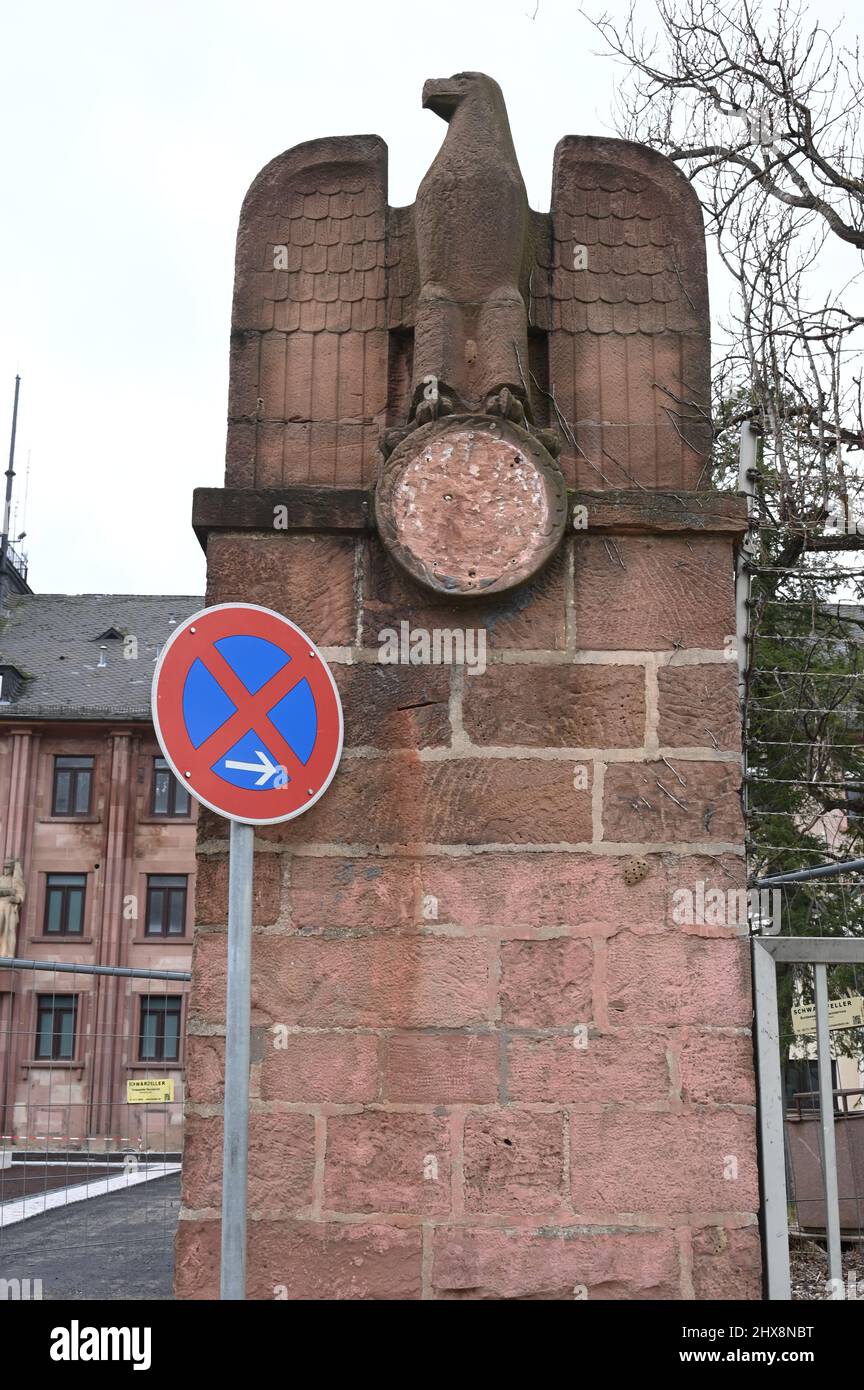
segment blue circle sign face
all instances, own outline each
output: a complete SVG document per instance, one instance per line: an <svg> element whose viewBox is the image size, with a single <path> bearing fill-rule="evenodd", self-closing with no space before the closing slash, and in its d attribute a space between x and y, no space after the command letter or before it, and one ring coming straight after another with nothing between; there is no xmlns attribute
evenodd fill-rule
<svg viewBox="0 0 864 1390"><path fill-rule="evenodd" d="M223 816L250 824L268 824L291 819L313 806L330 784L341 756L343 729L341 704L332 674L315 646L301 630L278 613L250 604L218 605L195 614L174 632L159 658L153 680L152 706L155 730L162 750L174 773L198 800Z"/></svg>

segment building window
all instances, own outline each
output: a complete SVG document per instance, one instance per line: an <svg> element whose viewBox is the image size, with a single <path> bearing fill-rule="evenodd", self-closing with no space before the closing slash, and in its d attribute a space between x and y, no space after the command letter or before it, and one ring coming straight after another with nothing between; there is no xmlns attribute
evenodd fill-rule
<svg viewBox="0 0 864 1390"><path fill-rule="evenodd" d="M76 816L89 814L90 809L94 761L93 757L59 756L55 758L52 810L52 814L59 816Z"/></svg>
<svg viewBox="0 0 864 1390"><path fill-rule="evenodd" d="M153 761L153 781L152 814L156 816L175 817L182 817L189 815L190 797L185 787L178 782L165 759L157 756Z"/></svg>
<svg viewBox="0 0 864 1390"><path fill-rule="evenodd" d="M180 996L142 998L139 1040L139 1061L175 1062L179 1057L181 1009L182 1001Z"/></svg>
<svg viewBox="0 0 864 1390"><path fill-rule="evenodd" d="M0 670L0 703L8 703L16 699L24 682L24 677L18 668L10 665L1 665Z"/></svg>
<svg viewBox="0 0 864 1390"><path fill-rule="evenodd" d="M819 1112L819 1086L818 1061L810 1059L797 1059L786 1062L784 1072L785 1105L788 1112L796 1111ZM831 1061L832 1093L839 1088L837 1065L836 1059ZM835 1097L834 1104L839 1114L839 1101Z"/></svg>
<svg viewBox="0 0 864 1390"><path fill-rule="evenodd" d="M36 1042L36 1059L55 1060L70 1060L74 1057L77 1004L77 995L38 995Z"/></svg>
<svg viewBox="0 0 864 1390"><path fill-rule="evenodd" d="M47 874L47 881L43 930L45 935L79 936L83 933L86 874Z"/></svg>
<svg viewBox="0 0 864 1390"><path fill-rule="evenodd" d="M171 936L183 936L185 932L187 881L187 875L148 875L147 892L146 935Z"/></svg>

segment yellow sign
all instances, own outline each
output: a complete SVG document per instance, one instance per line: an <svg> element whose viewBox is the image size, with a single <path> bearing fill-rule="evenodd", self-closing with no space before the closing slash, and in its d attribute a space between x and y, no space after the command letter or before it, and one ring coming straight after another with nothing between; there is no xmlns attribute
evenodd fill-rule
<svg viewBox="0 0 864 1390"><path fill-rule="evenodd" d="M864 998L860 996L847 996L841 999L830 1000L828 1006L829 1020L828 1025L830 1031L860 1026L864 1026ZM793 1006L792 1011L793 1030L797 1034L816 1034L815 1005Z"/></svg>
<svg viewBox="0 0 864 1390"><path fill-rule="evenodd" d="M147 1079L127 1081L127 1103L135 1103L152 1104L170 1102L174 1101L174 1079Z"/></svg>

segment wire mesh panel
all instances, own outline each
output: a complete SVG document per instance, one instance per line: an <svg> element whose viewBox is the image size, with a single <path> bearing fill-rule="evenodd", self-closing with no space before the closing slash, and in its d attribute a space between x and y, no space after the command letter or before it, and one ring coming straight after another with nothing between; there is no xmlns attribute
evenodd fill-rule
<svg viewBox="0 0 864 1390"><path fill-rule="evenodd" d="M862 949L826 966L831 1088L833 1094L839 1232L844 1278L860 1264L864 1227L864 963L864 575L858 557L808 550L807 539L771 525L756 501L747 567L749 578L744 775L749 882L772 885L775 907L766 930L777 936L860 941ZM817 966L811 958L776 962L776 999L788 1223L791 1242L791 1297L826 1298L847 1296L828 1271L825 1144L819 1097L819 1050L816 1038L814 1000Z"/></svg>
<svg viewBox="0 0 864 1390"><path fill-rule="evenodd" d="M0 1282L7 1295L53 1298L166 1298L171 1296L174 1232L178 1215L184 1091L184 1039L188 973L85 966L75 963L4 960L0 962Z"/></svg>
<svg viewBox="0 0 864 1390"><path fill-rule="evenodd" d="M781 1021L780 1044L784 1064L783 1077L790 1231L797 1236L823 1237L827 1229L820 1135L821 1106L818 1085L818 1054L813 1007L813 976L812 965L778 965L778 995ZM831 1087L834 1117L840 1230L844 1240L856 1244L864 1239L864 1066L861 1043L864 1036L864 1003L860 987L864 982L864 961L828 966Z"/></svg>

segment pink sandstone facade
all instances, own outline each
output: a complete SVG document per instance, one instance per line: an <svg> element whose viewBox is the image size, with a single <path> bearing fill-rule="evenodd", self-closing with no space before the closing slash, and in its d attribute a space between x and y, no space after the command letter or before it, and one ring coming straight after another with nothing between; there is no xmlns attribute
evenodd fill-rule
<svg viewBox="0 0 864 1390"><path fill-rule="evenodd" d="M736 503L704 489L704 435L689 444L669 425L658 377L681 395L689 369L705 385L704 253L698 207L681 175L654 154L611 142L572 142L593 214L625 225L606 242L627 247L631 213L677 242L702 319L669 321L656 340L611 332L600 343L579 329L531 339L535 363L544 351L571 421L590 417L591 361L600 364L604 430L586 427L560 455L565 477L589 524L569 532L544 570L502 597L448 601L406 578L374 531L362 490L374 479L376 430L392 424L406 334L381 257L383 318L367 296L340 338L326 331L333 297L325 279L345 212L397 230L363 173L369 137L351 141L312 142L270 164L249 192L239 231L227 490L197 497L196 524L208 550L208 602L253 601L288 615L325 651L343 696L346 748L334 785L306 816L256 831L248 1258L252 1299L758 1299L761 1277L748 943L731 928L674 923L672 892L700 881L731 889L744 884L733 604L733 544L742 527ZM202 810L198 830L198 889L188 1045L187 1135L175 1284L180 1298L218 1297L221 1118L225 1018L227 823ZM380 664L381 632L405 622L413 629L485 630L488 667ZM301 281L269 277L272 243L295 245ZM626 422L634 421L625 480L604 457ZM307 291L321 265L319 317L307 317ZM273 505L288 507L288 529L273 531ZM292 241L291 206L307 220ZM602 489L591 461L613 474ZM620 170L630 191L613 191Z"/></svg>
<svg viewBox="0 0 864 1390"><path fill-rule="evenodd" d="M27 889L17 933L16 956L21 959L171 971L189 970L194 912L196 802L189 802L181 815L154 814L154 766L160 754L147 709L153 654L140 627L141 652L135 661L124 660L121 636L104 645L106 667L97 671L98 637L111 619L131 605L129 598L105 595L76 597L31 595L13 600L13 619L0 634L0 650L28 667L30 678L17 697L0 704L0 830L4 858L20 861ZM187 983L3 968L0 963L0 1148L24 1150L178 1150L182 1149ZM141 1058L141 1001L177 995L182 998L179 1054L171 1061ZM76 1012L70 1056L40 1057L36 1034L39 1000L53 995L72 996ZM148 885L167 876L186 885L185 918L176 936L151 934L146 916ZM82 919L73 932L49 932L46 899L51 884L72 876L81 883ZM80 759L91 768L86 811L54 806L57 759ZM126 1081L153 1077L174 1080L175 1103L153 1107L126 1104ZM170 636L169 614L185 617L201 600L131 600L136 609L157 610L157 629ZM42 688L59 658L70 665L68 697ZM36 658L17 656L22 632L40 636L44 669L34 669ZM143 695L136 710L136 688L128 683L143 671ZM119 678L123 696L107 685ZM112 702L118 711L113 719L105 717Z"/></svg>

